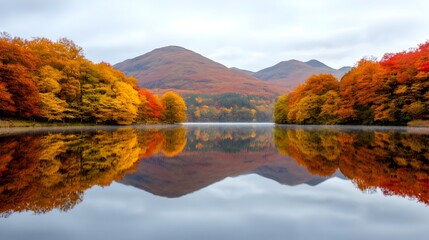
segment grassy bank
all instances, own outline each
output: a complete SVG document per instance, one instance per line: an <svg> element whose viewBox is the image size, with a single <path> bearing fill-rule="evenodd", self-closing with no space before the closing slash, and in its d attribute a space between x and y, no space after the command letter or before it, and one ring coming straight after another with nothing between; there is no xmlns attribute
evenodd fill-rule
<svg viewBox="0 0 429 240"><path fill-rule="evenodd" d="M17 127L45 127L66 126L89 126L94 124L73 123L69 123L53 122L52 123L46 122L40 122L27 120L7 119L0 119L0 128Z"/></svg>
<svg viewBox="0 0 429 240"><path fill-rule="evenodd" d="M414 127L429 127L429 120L416 120L408 122L407 126Z"/></svg>

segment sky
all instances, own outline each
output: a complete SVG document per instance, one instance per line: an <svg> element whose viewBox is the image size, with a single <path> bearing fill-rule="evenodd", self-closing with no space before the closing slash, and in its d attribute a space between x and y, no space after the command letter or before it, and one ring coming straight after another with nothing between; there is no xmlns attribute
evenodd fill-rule
<svg viewBox="0 0 429 240"><path fill-rule="evenodd" d="M301 0L297 1L287 0L179 0L37 0L0 0L0 32L6 32L13 36L29 39L36 37L44 37L54 40L65 37L73 41L84 49L85 56L96 63L102 61L114 64L138 56L158 48L171 45L181 46L201 54L228 67L236 67L253 71L257 71L283 61L293 59L304 61L316 59L334 68L345 66L352 66L363 57L375 56L379 59L387 52L397 52L413 48L429 40L429 0L359 0Z"/></svg>

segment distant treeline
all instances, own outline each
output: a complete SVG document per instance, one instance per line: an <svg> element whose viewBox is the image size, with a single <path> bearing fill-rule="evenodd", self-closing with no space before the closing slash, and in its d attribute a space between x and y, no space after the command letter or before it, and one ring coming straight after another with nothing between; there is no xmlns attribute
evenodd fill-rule
<svg viewBox="0 0 429 240"><path fill-rule="evenodd" d="M135 77L126 77L124 73L114 69L107 63L96 64L84 58L82 49L69 40L64 38L56 42L43 38L36 38L32 40L27 40L20 38L13 38L3 32L0 36L0 116L9 118L30 119L41 121L82 122L88 123L107 124L155 123L160 122L169 123L184 122L186 118L186 106L183 99L173 92L167 92L160 99L145 89L138 89Z"/></svg>
<svg viewBox="0 0 429 240"><path fill-rule="evenodd" d="M274 122L281 124L353 124L404 125L413 120L429 120L429 41L415 49L394 54L386 54L380 62L373 59L361 59L356 66L339 81L329 74L324 74L311 76L307 81L288 94L280 96L274 108Z"/></svg>
<svg viewBox="0 0 429 240"><path fill-rule="evenodd" d="M240 121L249 122L261 122L272 121L272 114L274 101L258 95L248 95L236 93L223 93L225 94L213 95L205 95L191 94L186 96L185 98L188 108L187 112L189 121L198 122L236 122Z"/></svg>

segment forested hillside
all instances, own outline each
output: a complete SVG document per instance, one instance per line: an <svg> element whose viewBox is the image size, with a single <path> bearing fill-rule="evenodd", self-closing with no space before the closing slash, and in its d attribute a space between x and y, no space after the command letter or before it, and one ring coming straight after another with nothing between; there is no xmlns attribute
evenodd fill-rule
<svg viewBox="0 0 429 240"><path fill-rule="evenodd" d="M188 106L188 120L195 122L229 122L227 121L237 122L241 121L248 122L271 122L274 102L274 100L272 99L257 95L233 93L226 93L217 95L201 94L189 94L185 96L185 100Z"/></svg>

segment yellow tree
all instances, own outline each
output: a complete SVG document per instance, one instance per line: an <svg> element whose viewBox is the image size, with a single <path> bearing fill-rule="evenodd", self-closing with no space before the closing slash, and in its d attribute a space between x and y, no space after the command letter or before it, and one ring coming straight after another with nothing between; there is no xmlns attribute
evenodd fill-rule
<svg viewBox="0 0 429 240"><path fill-rule="evenodd" d="M140 104L140 100L138 97L138 93L132 87L132 86L127 83L123 82L116 82L114 85L116 94L112 101L113 108L115 112L112 116L112 120L116 121L119 124L130 124L136 121L138 112L138 107Z"/></svg>
<svg viewBox="0 0 429 240"><path fill-rule="evenodd" d="M289 95L287 94L283 94L285 95L280 96L274 107L274 122L278 124L284 124L288 123L287 118L289 111L289 105L288 100L289 102Z"/></svg>
<svg viewBox="0 0 429 240"><path fill-rule="evenodd" d="M164 109L164 122L170 124L178 123L187 121L186 120L186 114L187 108L185 102L182 97L177 94L173 92L169 91L162 95L161 100L162 105Z"/></svg>
<svg viewBox="0 0 429 240"><path fill-rule="evenodd" d="M302 124L318 124L319 122L318 116L319 116L323 102L323 99L319 96L313 94L309 94L303 98L296 104L293 107L297 109L295 122Z"/></svg>
<svg viewBox="0 0 429 240"><path fill-rule="evenodd" d="M321 111L319 115L319 120L320 118L321 123L328 124L335 124L339 122L340 118L338 112L340 108L340 97L338 93L336 91L330 90L322 96L322 98L324 102L321 108Z"/></svg>

